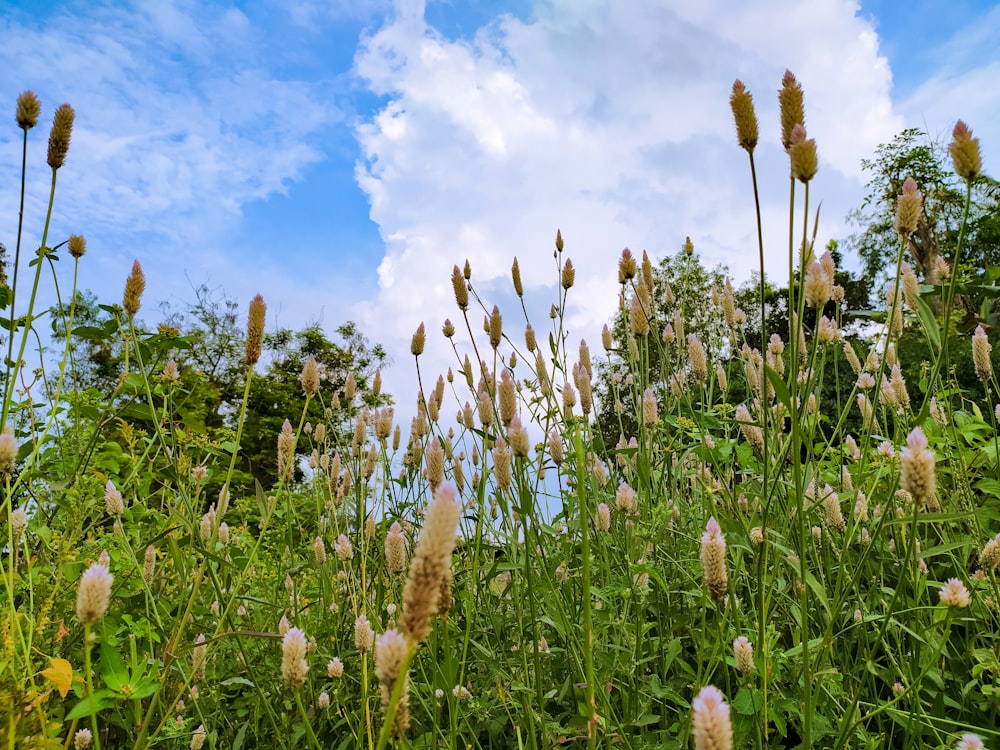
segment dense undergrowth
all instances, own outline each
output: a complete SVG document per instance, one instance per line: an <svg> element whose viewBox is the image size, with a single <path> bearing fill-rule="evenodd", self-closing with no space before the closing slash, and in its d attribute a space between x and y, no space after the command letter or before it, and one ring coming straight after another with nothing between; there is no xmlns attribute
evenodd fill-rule
<svg viewBox="0 0 1000 750"><path fill-rule="evenodd" d="M618 266L624 321L592 351L562 326L574 292L574 269L557 235L552 316L531 328L526 305L505 315L478 295L470 264L453 272L457 324L445 320L442 333L455 343L456 366L441 376L421 370L424 324L413 337L418 413L405 434L388 408L364 407L352 379L331 392L312 359L303 366L301 407L275 436L279 482L229 494L246 415L238 413L227 439L202 440L178 419L184 388L171 360L171 333L138 328L136 316L145 285L137 262L115 317L125 368L113 393L76 392L68 341L55 374L31 388L25 355L39 282L65 249L75 265L86 260L81 236L48 247L47 222L31 267L29 291L4 288L8 341L0 448L3 542L0 705L7 747L687 747L975 747L997 742L1000 487L996 414L987 406L998 398L987 335L979 328L971 346L981 391L962 391L954 378L955 302L963 277L962 245L919 281L905 262L907 239L922 206L918 185L906 184L896 209L900 249L878 329L850 344L832 257L815 257L809 185L817 166L815 146L803 129L801 89L789 74L781 86L782 136L790 163L789 257L791 329L747 338L745 322L763 309L738 310L727 284L711 302L720 335L703 342L677 314L664 329L649 328L653 299L680 311L692 289L658 287L649 261L624 253ZM615 448L596 438L595 361L615 370L605 408L623 428ZM738 82L732 99L739 143L749 155L755 197L757 125L749 95ZM960 122L951 149L957 171L970 187L981 171L977 142ZM53 192L69 143L73 110L58 110L49 149ZM250 390L264 326L263 299L249 309L244 384ZM902 372L894 350L903 333L922 336L930 356L917 372ZM305 419L318 402L330 420L353 409L353 436ZM819 384L836 362L842 400L824 404ZM18 122L26 137L38 118L37 99L19 98ZM301 481L291 469L301 459L312 467ZM59 308L72 332L74 310ZM515 260L513 286L524 294Z"/></svg>

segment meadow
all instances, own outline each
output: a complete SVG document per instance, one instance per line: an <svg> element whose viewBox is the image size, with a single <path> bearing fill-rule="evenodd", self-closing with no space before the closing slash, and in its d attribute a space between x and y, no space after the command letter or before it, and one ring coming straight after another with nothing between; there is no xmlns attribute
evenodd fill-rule
<svg viewBox="0 0 1000 750"><path fill-rule="evenodd" d="M379 384L332 378L312 355L303 361L295 407L272 436L246 435L246 401L260 366L267 305L260 295L250 303L239 354L244 397L222 433L201 436L183 418L188 393L173 357L184 343L165 326L147 331L138 320L146 284L138 260L128 274L122 302L105 306L122 364L108 393L81 388L75 376L76 282L56 313L64 341L51 374L26 354L38 335L37 289L87 260L84 237L49 238L57 178L70 150L73 110L56 109L47 157L52 176L47 220L28 264L20 227L9 279L0 290L5 349L0 445L3 613L0 622L0 735L8 748L699 748L978 748L1000 745L1000 658L996 635L1000 613L1000 408L988 325L959 326L969 288L961 234L948 257L927 258L919 279L909 252L925 204L921 185L907 179L895 200L896 253L884 273L890 284L859 336L831 255L815 248L816 143L806 136L802 88L786 73L780 91L782 140L789 166L788 326L768 331L765 289L741 310L728 280L705 299L693 283L694 246L687 240L670 286L657 277L650 259L624 251L618 261L620 313L598 342L578 341L563 324L576 292L571 250L556 233L549 318L529 321L528 305L502 312L476 290L475 259L455 259L453 320L414 324L411 367L416 418L400 426L390 405L364 400ZM757 121L750 93L737 80L731 98L736 134L732 157L748 159L747 201L756 200ZM241 446L253 436L273 441L277 478L233 487ZM967 198L982 171L978 142L959 120L948 151ZM447 373L425 372L421 359L427 335L444 335L455 345L455 364ZM16 113L26 143L41 114L38 98L25 91ZM929 356L915 368L903 369L897 350L904 336L919 338ZM702 309L711 328L684 318L692 304ZM958 382L957 370L975 369L973 390ZM522 279L515 259L510 282L523 300ZM596 425L601 410L615 434L607 440ZM819 386L831 377L838 384L835 398Z"/></svg>

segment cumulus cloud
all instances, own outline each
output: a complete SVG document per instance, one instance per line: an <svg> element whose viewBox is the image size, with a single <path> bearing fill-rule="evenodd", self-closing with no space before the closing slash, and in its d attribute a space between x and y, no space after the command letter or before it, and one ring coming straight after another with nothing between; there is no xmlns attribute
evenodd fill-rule
<svg viewBox="0 0 1000 750"><path fill-rule="evenodd" d="M819 239L843 235L842 218L861 196L859 161L903 126L890 101L891 74L870 24L856 16L855 3L830 0L803 5L797 2L581 3L565 0L538 1L528 21L500 15L470 39L449 40L426 23L422 2L399 2L394 17L362 41L355 62L357 74L387 103L356 131L364 153L356 173L386 244L378 300L360 308L362 319L402 345L418 321L456 314L447 277L453 265L470 258L474 283L486 296L510 302L508 271L512 256L518 256L526 286L552 284L552 238L561 227L583 294L567 310L573 330L592 339L615 307L616 259L624 245L657 257L674 253L689 234L709 264L726 263L737 278L746 278L757 257L746 157L736 145L727 101L734 77L741 77L755 94L763 139L759 152L768 221L768 271L778 276L784 265L788 165L778 143L775 92L786 65L797 73L806 88L807 127L818 141L822 168L812 194L825 200ZM446 347L427 345L431 366L448 365Z"/></svg>

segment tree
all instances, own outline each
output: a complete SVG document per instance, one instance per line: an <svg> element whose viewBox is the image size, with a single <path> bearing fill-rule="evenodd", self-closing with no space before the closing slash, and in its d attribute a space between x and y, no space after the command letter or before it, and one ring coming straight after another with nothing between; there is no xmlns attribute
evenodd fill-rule
<svg viewBox="0 0 1000 750"><path fill-rule="evenodd" d="M875 285L894 271L899 241L894 225L896 203L906 177L913 177L924 197L924 211L917 228L906 248L907 259L927 283L938 283L934 265L937 258L942 256L951 264L958 239L965 203L965 185L951 169L945 147L932 141L919 129L907 129L876 149L875 158L862 160L863 170L870 175L862 205L848 216L849 220L859 230L847 240L848 248L858 253L863 263L864 276ZM1000 203L1000 184L984 175L974 184L969 222L964 240L963 260L971 269L981 271L1000 262L1000 219L997 214Z"/></svg>

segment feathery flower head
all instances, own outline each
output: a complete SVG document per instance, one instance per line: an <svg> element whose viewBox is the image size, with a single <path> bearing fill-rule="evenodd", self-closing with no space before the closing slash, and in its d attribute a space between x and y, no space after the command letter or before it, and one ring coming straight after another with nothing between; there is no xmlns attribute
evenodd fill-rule
<svg viewBox="0 0 1000 750"><path fill-rule="evenodd" d="M726 566L726 542L720 526L713 515L707 523L706 529L701 538L700 557L702 563L705 583L709 593L714 600L721 601L726 592L728 577Z"/></svg>
<svg viewBox="0 0 1000 750"><path fill-rule="evenodd" d="M900 451L901 468L900 487L910 493L917 505L926 505L932 510L938 506L936 498L936 466L934 453L928 448L928 441L921 427L915 427L907 436L907 446Z"/></svg>
<svg viewBox="0 0 1000 750"><path fill-rule="evenodd" d="M19 127L26 131L32 128L37 124L41 111L41 104L37 95L32 90L26 90L19 95L17 99L16 120Z"/></svg>
<svg viewBox="0 0 1000 750"><path fill-rule="evenodd" d="M733 645L735 662L737 670L744 676L750 674L753 670L754 666L753 657L753 648L748 638L744 636L740 636L734 640Z"/></svg>
<svg viewBox="0 0 1000 750"><path fill-rule="evenodd" d="M122 304L124 309L130 318L134 318L140 307L141 297L145 289L145 278L139 260L135 259L131 271L126 280Z"/></svg>
<svg viewBox="0 0 1000 750"><path fill-rule="evenodd" d="M575 269L570 259L567 259L561 271L561 286L567 290L572 287L575 281Z"/></svg>
<svg viewBox="0 0 1000 750"><path fill-rule="evenodd" d="M415 356L420 356L423 352L426 338L424 322L421 322L412 337L411 342L411 354Z"/></svg>
<svg viewBox="0 0 1000 750"><path fill-rule="evenodd" d="M78 260L86 253L86 241L83 235L70 235L68 242L68 250L71 256Z"/></svg>
<svg viewBox="0 0 1000 750"><path fill-rule="evenodd" d="M610 507L605 503L600 503L597 508L594 520L595 530L602 532L606 532L610 530L611 518L611 514Z"/></svg>
<svg viewBox="0 0 1000 750"><path fill-rule="evenodd" d="M315 396L319 392L320 380L319 369L314 354L309 354L303 366L300 379L303 390L307 397Z"/></svg>
<svg viewBox="0 0 1000 750"><path fill-rule="evenodd" d="M294 690L300 689L304 683L308 667L306 659L307 643L304 631L294 626L286 632L282 641L282 676L284 683Z"/></svg>
<svg viewBox="0 0 1000 750"><path fill-rule="evenodd" d="M628 247L623 249L619 264L619 272L618 279L620 284L623 284L635 277L637 272L637 267L636 260Z"/></svg>
<svg viewBox="0 0 1000 750"><path fill-rule="evenodd" d="M971 596L963 582L959 579L955 578L950 578L939 591L940 601L948 607L961 608L967 607L971 602Z"/></svg>
<svg viewBox="0 0 1000 750"><path fill-rule="evenodd" d="M355 619L354 632L354 637L355 645L359 652L364 653L371 650L374 642L374 631L367 617L362 614Z"/></svg>
<svg viewBox="0 0 1000 750"><path fill-rule="evenodd" d="M518 297L523 297L523 287L517 258L515 257L512 266L512 280L515 291Z"/></svg>
<svg viewBox="0 0 1000 750"><path fill-rule="evenodd" d="M730 707L726 703L722 692L709 684L697 694L692 703L692 721L695 750L731 750L733 745Z"/></svg>
<svg viewBox="0 0 1000 750"><path fill-rule="evenodd" d="M790 160L792 176L803 183L807 183L814 177L818 170L818 158L815 139L807 139L806 129L801 125L796 125L792 130L788 151Z"/></svg>
<svg viewBox="0 0 1000 750"><path fill-rule="evenodd" d="M119 516L123 513L124 509L123 499L121 493L115 486L113 482L109 479L106 483L105 487L104 498L105 509L108 514L115 517Z"/></svg>
<svg viewBox="0 0 1000 750"><path fill-rule="evenodd" d="M993 375L993 368L990 354L992 348L987 336L982 325L978 325L973 336L972 347L973 361L977 375L981 382L985 384L989 382Z"/></svg>
<svg viewBox="0 0 1000 750"><path fill-rule="evenodd" d="M401 575L406 569L408 555L406 539L401 526L398 521L392 524L386 536L385 545L385 554L387 570L391 576Z"/></svg>
<svg viewBox="0 0 1000 750"><path fill-rule="evenodd" d="M13 474L15 468L18 450L18 446L14 434L13 429L10 425L6 425L0 435L0 476Z"/></svg>
<svg viewBox="0 0 1000 750"><path fill-rule="evenodd" d="M758 141L759 133L758 123L751 94L746 89L742 81L738 79L733 84L730 102L736 127L737 140L740 146L749 152L752 153Z"/></svg>
<svg viewBox="0 0 1000 750"><path fill-rule="evenodd" d="M403 594L404 605L400 625L402 632L413 644L424 640L431 630L431 618L438 609L441 583L450 570L452 552L454 548L462 507L456 499L456 491L453 485L444 482L435 492L425 511L424 522L415 550Z"/></svg>
<svg viewBox="0 0 1000 750"><path fill-rule="evenodd" d="M98 563L94 563L84 572L80 580L76 605L77 618L86 625L92 625L103 617L109 605L113 579L107 567Z"/></svg>
<svg viewBox="0 0 1000 750"><path fill-rule="evenodd" d="M790 150L792 129L796 126L805 124L803 89L792 72L786 69L782 79L782 86L778 93L782 138L782 144L786 151Z"/></svg>
<svg viewBox="0 0 1000 750"><path fill-rule="evenodd" d="M59 106L55 113L48 143L47 163L54 171L63 166L70 143L75 116L73 108L69 104L65 103Z"/></svg>
<svg viewBox="0 0 1000 750"><path fill-rule="evenodd" d="M984 743L976 734L967 733L962 735L959 741L956 745L956 750L984 750Z"/></svg>
<svg viewBox="0 0 1000 750"><path fill-rule="evenodd" d="M807 268L804 284L805 300L808 305L816 309L821 309L831 299L833 283L832 278L828 275L819 262L814 262Z"/></svg>
<svg viewBox="0 0 1000 750"><path fill-rule="evenodd" d="M468 309L469 303L468 288L467 283L459 267L455 264L452 274L452 284L456 302L460 310L465 311Z"/></svg>
<svg viewBox="0 0 1000 750"><path fill-rule="evenodd" d="M981 159L979 139L972 137L972 132L962 120L958 120L953 130L953 139L949 146L949 152L952 157L954 169L957 175L970 182L975 180L981 173Z"/></svg>
<svg viewBox="0 0 1000 750"><path fill-rule="evenodd" d="M894 226L897 232L904 237L909 237L916 230L923 211L923 195L913 177L907 177L902 188L902 192L898 198L894 218Z"/></svg>
<svg viewBox="0 0 1000 750"><path fill-rule="evenodd" d="M245 354L245 363L252 367L259 361L262 349L266 314L266 305L261 295L257 294L250 302L248 315Z"/></svg>
<svg viewBox="0 0 1000 750"><path fill-rule="evenodd" d="M74 736L74 750L87 750L91 747L93 737L90 729L78 729Z"/></svg>

